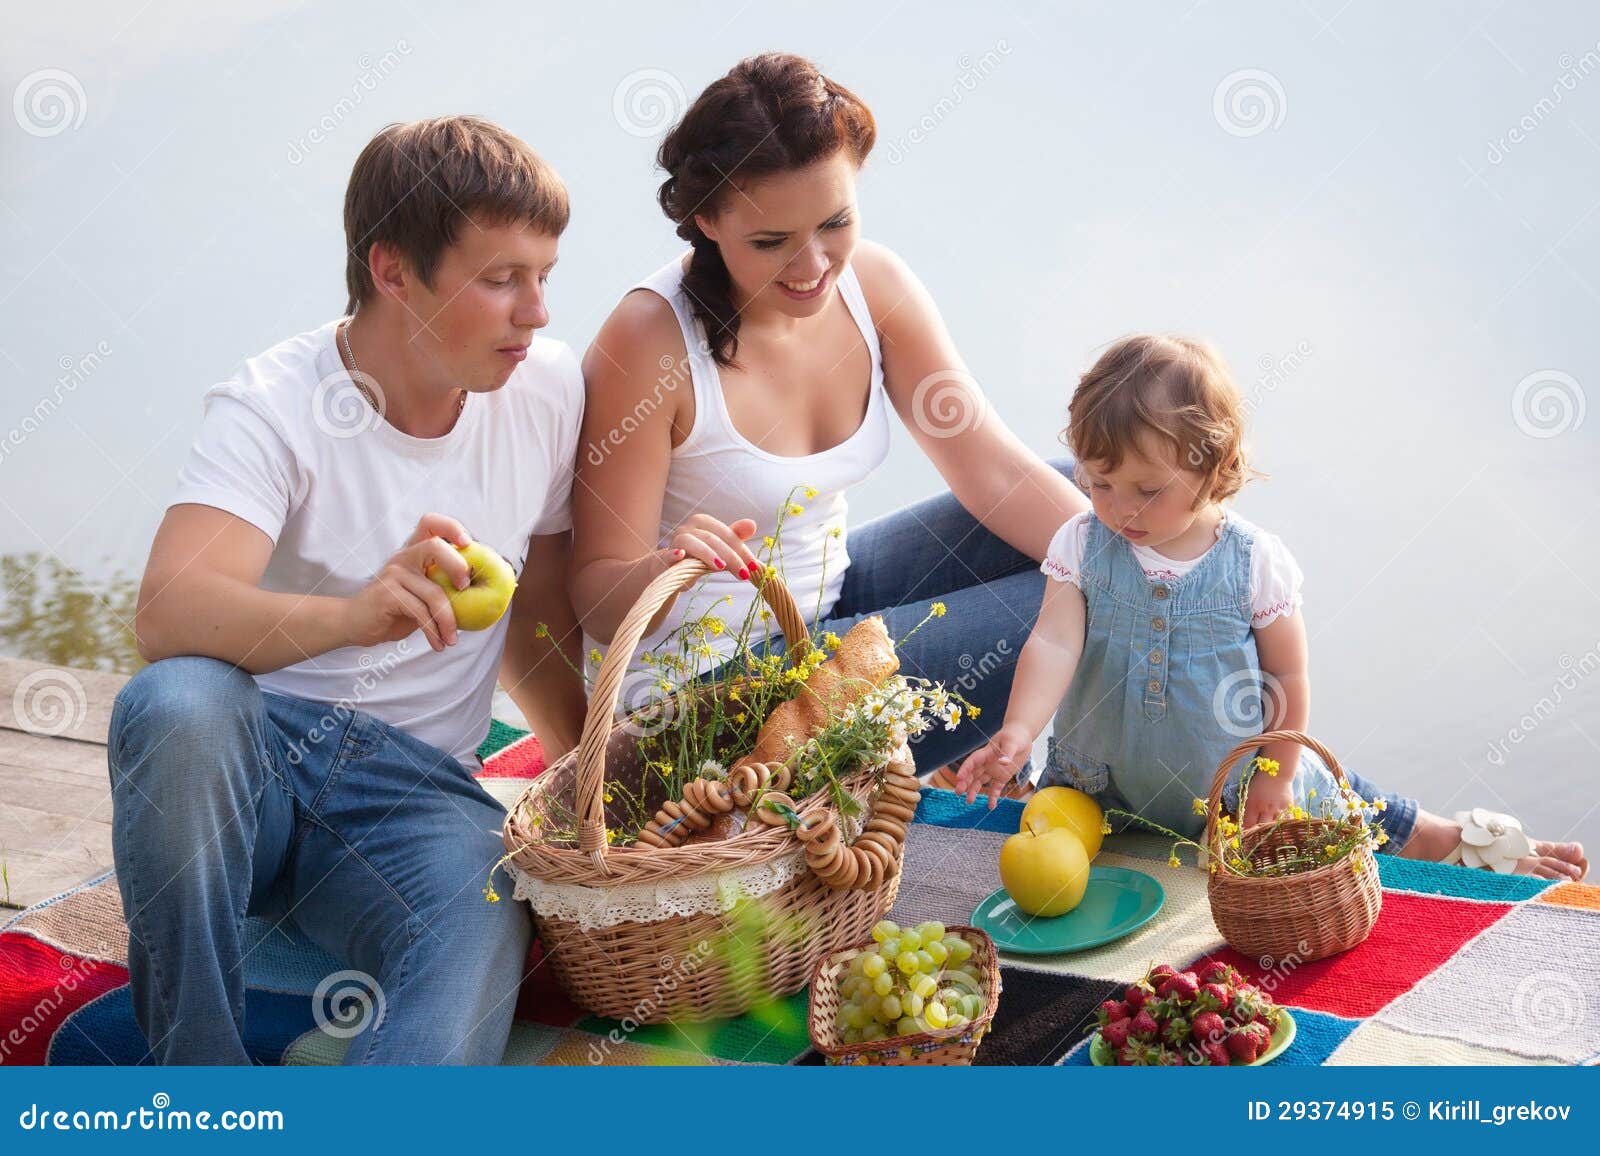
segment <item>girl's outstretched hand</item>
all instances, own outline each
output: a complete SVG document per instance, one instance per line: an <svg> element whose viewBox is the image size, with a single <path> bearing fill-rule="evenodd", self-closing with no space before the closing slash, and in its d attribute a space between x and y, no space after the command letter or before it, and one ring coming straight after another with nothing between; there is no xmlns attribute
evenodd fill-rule
<svg viewBox="0 0 1600 1156"><path fill-rule="evenodd" d="M994 810L1000 797L998 789L1014 777L1027 758L1032 746L1032 739L1013 727L1005 726L984 746L969 756L957 774L957 791L963 794L970 805L980 793L988 794L989 809Z"/></svg>

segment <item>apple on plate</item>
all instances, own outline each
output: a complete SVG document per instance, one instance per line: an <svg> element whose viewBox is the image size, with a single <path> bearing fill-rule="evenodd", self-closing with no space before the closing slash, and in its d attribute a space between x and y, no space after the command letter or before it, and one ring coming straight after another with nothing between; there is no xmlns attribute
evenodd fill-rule
<svg viewBox="0 0 1600 1156"><path fill-rule="evenodd" d="M463 589L456 589L448 575L438 566L429 566L427 575L445 591L459 629L469 631L483 630L493 625L502 617L510 602L517 584L515 574L510 565L495 549L481 542L472 542L466 546L457 548L468 565L470 573L469 585Z"/></svg>
<svg viewBox="0 0 1600 1156"><path fill-rule="evenodd" d="M1092 796L1080 790L1063 786L1050 786L1038 790L1025 806L1020 822L1020 828L1063 827L1073 831L1079 838L1089 858L1094 859L1102 845L1104 816L1101 808Z"/></svg>
<svg viewBox="0 0 1600 1156"><path fill-rule="evenodd" d="M1030 915L1052 917L1068 913L1081 903L1089 882L1090 862L1082 841L1068 827L1050 827L1037 820L1008 838L1002 846L999 859L999 871L1002 885L1017 907Z"/></svg>

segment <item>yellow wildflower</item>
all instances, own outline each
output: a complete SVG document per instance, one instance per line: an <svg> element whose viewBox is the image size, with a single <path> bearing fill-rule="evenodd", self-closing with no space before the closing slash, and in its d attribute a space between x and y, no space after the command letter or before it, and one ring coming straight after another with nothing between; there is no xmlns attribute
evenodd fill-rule
<svg viewBox="0 0 1600 1156"><path fill-rule="evenodd" d="M730 702L738 703L741 702L740 691L736 686L728 690L727 697Z"/></svg>
<svg viewBox="0 0 1600 1156"><path fill-rule="evenodd" d="M546 623L541 622L536 625L535 632L535 636L541 638L547 637L549 633L548 627Z"/></svg>
<svg viewBox="0 0 1600 1156"><path fill-rule="evenodd" d="M1168 864L1171 867L1176 868L1181 866L1181 861L1176 853L1169 855Z"/></svg>
<svg viewBox="0 0 1600 1156"><path fill-rule="evenodd" d="M797 516L804 513L804 507L797 504L791 504L787 511L790 516Z"/></svg>
<svg viewBox="0 0 1600 1156"><path fill-rule="evenodd" d="M764 622L769 621L772 616L770 610L764 608L760 611L759 616L760 620Z"/></svg>
<svg viewBox="0 0 1600 1156"><path fill-rule="evenodd" d="M840 637L832 631L827 631L823 637L823 645L828 649L838 649L842 644Z"/></svg>
<svg viewBox="0 0 1600 1156"><path fill-rule="evenodd" d="M769 535L763 537L763 543L766 548L770 549L775 546L775 539Z"/></svg>
<svg viewBox="0 0 1600 1156"><path fill-rule="evenodd" d="M835 539L841 538L842 534L842 527L836 526L830 530L830 535Z"/></svg>
<svg viewBox="0 0 1600 1156"><path fill-rule="evenodd" d="M1259 769L1268 775L1273 777L1277 776L1280 770L1280 765L1278 761L1270 758L1260 757L1257 761Z"/></svg>
<svg viewBox="0 0 1600 1156"><path fill-rule="evenodd" d="M1214 859L1208 864L1208 869L1211 874L1215 874L1219 869L1219 865Z"/></svg>
<svg viewBox="0 0 1600 1156"><path fill-rule="evenodd" d="M803 492L805 497L809 500L817 497L819 492L814 486L806 486Z"/></svg>
<svg viewBox="0 0 1600 1156"><path fill-rule="evenodd" d="M725 633L726 625L724 621L718 617L712 616L704 619L703 626L707 633L713 637L719 637Z"/></svg>
<svg viewBox="0 0 1600 1156"><path fill-rule="evenodd" d="M603 659L601 651L597 648L591 648L589 655L592 662L599 665Z"/></svg>
<svg viewBox="0 0 1600 1156"><path fill-rule="evenodd" d="M613 830L607 830L606 835L606 840L607 844L612 844L616 842L617 832Z"/></svg>
<svg viewBox="0 0 1600 1156"><path fill-rule="evenodd" d="M947 612L946 604L942 602L934 602L930 608L930 612L933 617L943 617Z"/></svg>
<svg viewBox="0 0 1600 1156"><path fill-rule="evenodd" d="M1192 810L1195 815L1199 816L1203 816L1207 813L1208 805L1206 800L1199 797L1195 797L1192 802Z"/></svg>
<svg viewBox="0 0 1600 1156"><path fill-rule="evenodd" d="M483 894L486 901L490 903L499 903L500 897L494 888L492 882L483 889Z"/></svg>
<svg viewBox="0 0 1600 1156"><path fill-rule="evenodd" d="M740 711L735 717L734 722L741 724L745 722L747 718L746 712Z"/></svg>
<svg viewBox="0 0 1600 1156"><path fill-rule="evenodd" d="M981 708L977 706L969 705L966 712L969 720L976 720L981 714Z"/></svg>
<svg viewBox="0 0 1600 1156"><path fill-rule="evenodd" d="M608 791L603 794L603 801L607 803L613 802L613 794Z"/></svg>

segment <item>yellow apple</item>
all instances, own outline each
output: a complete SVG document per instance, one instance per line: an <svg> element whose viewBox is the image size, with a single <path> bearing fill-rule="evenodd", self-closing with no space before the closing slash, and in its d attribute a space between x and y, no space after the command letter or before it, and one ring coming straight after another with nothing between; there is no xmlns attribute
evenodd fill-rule
<svg viewBox="0 0 1600 1156"><path fill-rule="evenodd" d="M1089 858L1082 843L1072 831L1064 827L1052 827L1039 832L1027 828L1008 838L1002 846L999 861L999 871L1003 886L1018 908L1031 915L1053 917L1071 911L1082 901L1089 878Z"/></svg>
<svg viewBox="0 0 1600 1156"><path fill-rule="evenodd" d="M470 584L465 588L457 591L448 575L438 566L429 567L428 576L445 590L459 629L469 631L482 630L494 625L503 615L512 598L516 586L515 575L509 563L491 547L480 542L474 542L464 547L457 547L470 568Z"/></svg>
<svg viewBox="0 0 1600 1156"><path fill-rule="evenodd" d="M1020 827L1038 832L1045 828L1064 827L1077 834L1088 856L1092 861L1102 846L1104 816L1100 807L1091 796L1077 789L1061 786L1052 786L1040 789L1026 805L1021 818Z"/></svg>

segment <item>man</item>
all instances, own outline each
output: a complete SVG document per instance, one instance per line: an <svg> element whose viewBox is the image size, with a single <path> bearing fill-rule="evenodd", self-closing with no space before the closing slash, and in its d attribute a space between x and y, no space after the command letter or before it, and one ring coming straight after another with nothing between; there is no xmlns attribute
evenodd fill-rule
<svg viewBox="0 0 1600 1156"><path fill-rule="evenodd" d="M387 127L357 158L345 198L349 317L277 344L207 393L204 422L153 545L140 593L136 635L147 666L117 696L109 742L116 872L131 935L130 968L136 1014L158 1063L244 1064L245 915L287 920L357 973L367 1007L358 1031L330 1023L349 1039L347 1063L498 1063L506 1043L532 929L524 904L487 901L503 811L473 778L498 676L554 757L577 741L584 691L571 669L579 639L566 593L570 489L584 393L577 361L565 344L534 336L547 322L546 285L568 217L567 193L555 172L515 136L476 118L450 117ZM457 548L476 539L521 570L510 611L486 630L462 631L434 574L465 587L469 570ZM493 891L512 894L502 869Z"/></svg>

